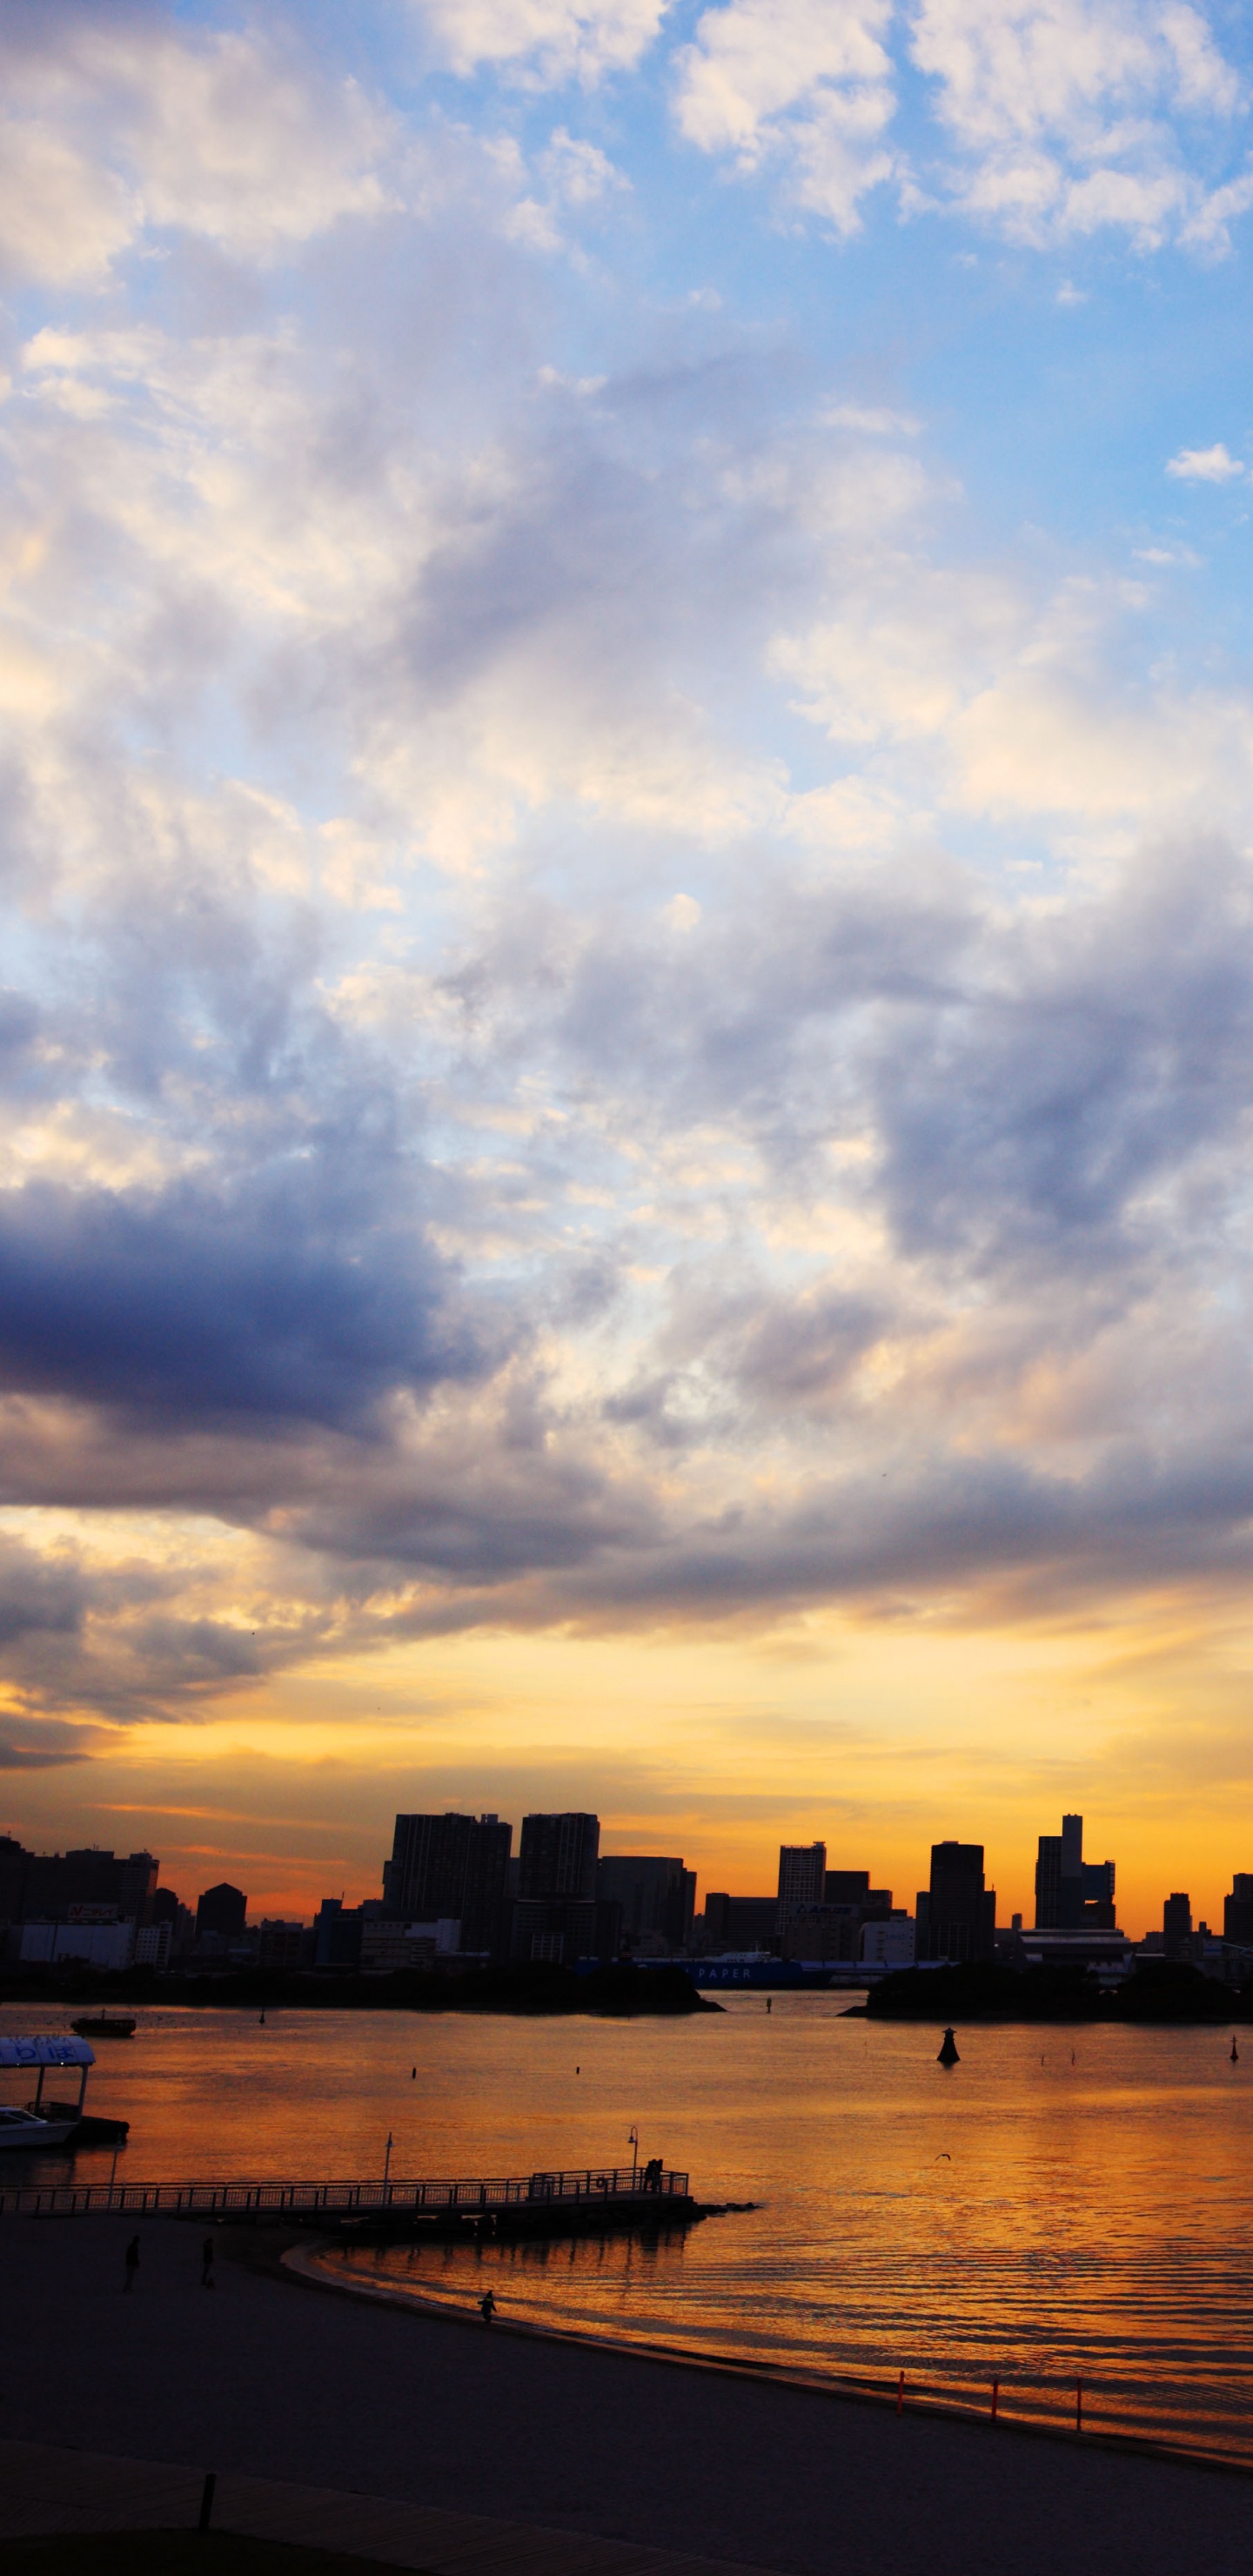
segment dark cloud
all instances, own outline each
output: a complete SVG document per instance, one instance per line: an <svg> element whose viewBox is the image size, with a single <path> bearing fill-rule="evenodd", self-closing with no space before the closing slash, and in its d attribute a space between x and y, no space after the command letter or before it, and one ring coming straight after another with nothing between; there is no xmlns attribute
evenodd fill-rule
<svg viewBox="0 0 1253 2576"><path fill-rule="evenodd" d="M21 1712L0 1710L0 1771L40 1771L92 1759L101 1748L101 1730L97 1727L28 1715Z"/></svg>
<svg viewBox="0 0 1253 2576"><path fill-rule="evenodd" d="M217 1194L186 1181L153 1198L31 1184L0 1201L0 1379L9 1390L48 1392L158 1417L169 1432L188 1420L254 1416L362 1425L385 1391L400 1386L423 1392L445 1377L471 1377L484 1367L483 1341L454 1310L449 1273L424 1242L420 1219L402 1227L346 1189L325 1189L297 1174Z"/></svg>

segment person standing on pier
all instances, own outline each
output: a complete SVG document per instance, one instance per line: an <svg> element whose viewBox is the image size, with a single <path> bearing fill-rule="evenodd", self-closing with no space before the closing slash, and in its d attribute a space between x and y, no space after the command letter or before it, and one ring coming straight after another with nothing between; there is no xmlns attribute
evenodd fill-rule
<svg viewBox="0 0 1253 2576"><path fill-rule="evenodd" d="M490 2286L479 2302L481 2315L485 2323L490 2324L494 2315L496 2303Z"/></svg>

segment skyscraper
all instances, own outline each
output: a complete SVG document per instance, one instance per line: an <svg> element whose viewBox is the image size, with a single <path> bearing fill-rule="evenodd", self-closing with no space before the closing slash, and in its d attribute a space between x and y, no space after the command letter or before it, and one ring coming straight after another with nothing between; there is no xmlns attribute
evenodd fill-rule
<svg viewBox="0 0 1253 2576"><path fill-rule="evenodd" d="M596 1942L596 1896L599 1820L593 1813L569 1812L526 1815L521 1828L517 1903L513 1906L511 1956L521 1962L573 1964L579 1958L593 1955Z"/></svg>
<svg viewBox="0 0 1253 2576"><path fill-rule="evenodd" d="M995 1947L996 1894L984 1886L984 1846L947 1841L932 1847L930 1887L917 1895L917 1957L922 1960L947 1959L959 1963L993 1959Z"/></svg>
<svg viewBox="0 0 1253 2576"><path fill-rule="evenodd" d="M513 1827L488 1814L477 1818L453 1810L442 1814L396 1815L392 1857L383 1869L384 1914L397 1921L460 1920L462 1952L488 1952L499 1945Z"/></svg>
<svg viewBox="0 0 1253 2576"><path fill-rule="evenodd" d="M1224 1912L1224 1940L1242 1946L1253 1946L1253 1873L1236 1873L1233 1878L1232 1894L1225 1899Z"/></svg>
<svg viewBox="0 0 1253 2576"><path fill-rule="evenodd" d="M1115 1863L1111 1860L1091 1864L1083 1861L1083 1818L1078 1815L1065 1815L1060 1836L1040 1835L1035 1878L1035 1929L1045 1930L1115 1929Z"/></svg>
<svg viewBox="0 0 1253 2576"><path fill-rule="evenodd" d="M1169 1959L1185 1958L1193 1929L1189 1894L1181 1892L1172 1892L1165 1901L1163 1912L1163 1945L1165 1956Z"/></svg>
<svg viewBox="0 0 1253 2576"><path fill-rule="evenodd" d="M795 1907L819 1905L824 1901L826 1869L826 1848L824 1843L816 1842L809 1846L781 1846L779 1857L778 1892L778 1928L783 1931Z"/></svg>

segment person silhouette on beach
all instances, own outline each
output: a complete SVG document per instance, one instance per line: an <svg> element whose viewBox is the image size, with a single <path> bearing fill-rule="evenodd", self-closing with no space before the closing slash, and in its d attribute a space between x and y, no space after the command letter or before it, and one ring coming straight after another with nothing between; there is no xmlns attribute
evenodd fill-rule
<svg viewBox="0 0 1253 2576"><path fill-rule="evenodd" d="M493 2291L489 2288L479 2302L480 2312L485 2323L490 2324L494 2316L496 2304Z"/></svg>
<svg viewBox="0 0 1253 2576"><path fill-rule="evenodd" d="M215 2285L215 2246L212 2236L205 2236L202 2247L202 2261L201 2284L202 2288L213 2289Z"/></svg>
<svg viewBox="0 0 1253 2576"><path fill-rule="evenodd" d="M140 2260L140 2241L137 2234L127 2244L124 2258L125 2270L124 2290L127 2294L133 2291Z"/></svg>

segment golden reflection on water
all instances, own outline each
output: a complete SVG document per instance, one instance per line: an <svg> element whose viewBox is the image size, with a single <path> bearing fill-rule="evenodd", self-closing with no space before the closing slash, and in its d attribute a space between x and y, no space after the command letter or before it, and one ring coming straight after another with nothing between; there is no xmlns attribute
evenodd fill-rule
<svg viewBox="0 0 1253 2576"><path fill-rule="evenodd" d="M133 2121L119 2179L381 2176L389 2131L392 2176L507 2174L628 2159L627 2130L638 2125L642 2151L689 2170L698 2196L761 2204L675 2235L532 2246L366 2250L351 2259L395 2288L469 2307L490 2281L502 2316L838 2376L965 2394L984 2407L998 2378L1003 2412L1073 2420L1075 2380L1085 2381L1084 2420L1253 2456L1253 2175L1253 2045L1235 2066L1222 2030L960 2031L961 2065L947 2073L936 2065L937 2029L845 2020L841 1997L729 1998L726 2014L679 2023L338 2014L151 2013L132 2043L101 2048L89 2099ZM108 2171L108 2156L78 2156L79 2178ZM37 2027L41 2016L5 2010L5 2029Z"/></svg>

